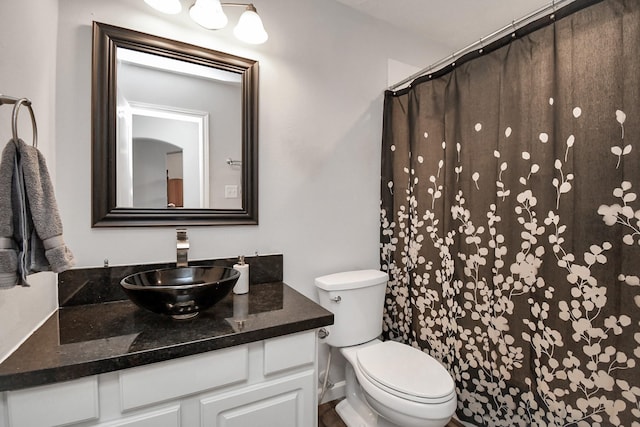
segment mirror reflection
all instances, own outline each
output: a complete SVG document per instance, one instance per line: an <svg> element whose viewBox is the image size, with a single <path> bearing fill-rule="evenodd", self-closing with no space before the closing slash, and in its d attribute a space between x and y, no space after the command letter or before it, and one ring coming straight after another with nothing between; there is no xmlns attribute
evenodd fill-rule
<svg viewBox="0 0 640 427"><path fill-rule="evenodd" d="M123 48L117 48L117 63L117 207L157 208L170 207L241 209L241 161L228 165L225 159L240 159L242 154L242 97L241 74L227 71Z"/></svg>
<svg viewBox="0 0 640 427"><path fill-rule="evenodd" d="M256 61L152 35L94 22L93 41L92 112L92 223L94 227L124 226L257 224L257 129L258 65Z"/></svg>

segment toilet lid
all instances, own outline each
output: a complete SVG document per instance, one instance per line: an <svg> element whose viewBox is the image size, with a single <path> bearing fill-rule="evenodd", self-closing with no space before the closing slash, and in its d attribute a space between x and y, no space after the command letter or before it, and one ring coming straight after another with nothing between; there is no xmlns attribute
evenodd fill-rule
<svg viewBox="0 0 640 427"><path fill-rule="evenodd" d="M413 397L421 401L430 401L434 403L450 399L455 387L452 378L443 366L429 355L413 347L392 341L386 341L375 345L366 347L357 351L357 360L362 372L372 381L380 385L389 392L409 399Z"/></svg>

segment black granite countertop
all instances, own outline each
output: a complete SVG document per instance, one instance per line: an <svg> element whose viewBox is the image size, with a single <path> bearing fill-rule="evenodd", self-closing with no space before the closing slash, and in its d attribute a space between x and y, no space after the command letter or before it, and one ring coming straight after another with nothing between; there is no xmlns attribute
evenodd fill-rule
<svg viewBox="0 0 640 427"><path fill-rule="evenodd" d="M94 304L76 305L61 307L0 366L0 391L12 390L58 382L158 362L322 327L333 323L333 314L280 281L268 283L252 284L249 293L244 295L230 294L214 306L192 319L179 321L141 309L128 300L118 300Z"/></svg>

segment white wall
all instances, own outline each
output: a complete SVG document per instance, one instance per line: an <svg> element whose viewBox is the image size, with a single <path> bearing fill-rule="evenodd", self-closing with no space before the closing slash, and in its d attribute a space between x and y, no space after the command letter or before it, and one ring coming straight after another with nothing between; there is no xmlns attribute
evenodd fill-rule
<svg viewBox="0 0 640 427"><path fill-rule="evenodd" d="M56 62L57 0L0 1L0 94L18 97L27 97L32 100L37 122L39 135L39 147L46 158L50 174L54 180L56 171L55 154L55 66ZM28 288L18 287L8 290L0 290L0 363L43 321L57 308L57 289L55 283L55 275L51 273L39 273L28 278L32 286ZM11 136L11 119L12 105L1 105L0 110L0 145L2 149ZM20 109L19 137L30 143L32 139L31 124L27 109Z"/></svg>
<svg viewBox="0 0 640 427"><path fill-rule="evenodd" d="M162 15L148 8L142 0L65 0L60 2L58 73L58 183L60 208L67 223L67 239L81 266L100 266L105 258L112 264L142 263L175 259L175 230L170 228L94 229L90 227L90 142L91 24L94 20L166 37L258 60L260 72L259 119L259 226L189 227L190 259L236 256L255 253L282 253L284 257L284 281L304 294L316 300L313 279L318 276L344 270L379 267L379 194L383 93L389 82L405 77L388 75L389 61L416 66L427 64L443 56L443 50L431 50L382 23L329 0L254 0L269 34L268 42L259 46L244 45L233 37L232 30L241 10L227 9L230 21L228 28L215 32L203 30L190 20L186 10L177 16ZM337 382L342 376L342 361L337 357L331 379ZM323 366L327 347L320 348Z"/></svg>
<svg viewBox="0 0 640 427"><path fill-rule="evenodd" d="M327 0L253 0L271 37L265 45L247 46L234 39L231 30L241 11L231 7L227 11L232 25L218 32L205 31L189 20L186 10L177 16L164 16L148 8L142 0L65 0L59 2L57 56L54 63L56 0L0 1L0 46L4 61L0 61L0 89L33 96L41 115L42 147L50 159L56 151L56 190L67 242L76 255L79 267L100 266L106 258L112 265L175 260L175 230L171 228L128 228L92 229L90 221L91 201L91 24L94 20L167 37L258 60L260 64L259 191L259 226L190 227L191 259L222 257L258 253L284 253L284 281L315 300L314 277L348 269L378 268L380 150L383 92L389 82L404 78L387 74L390 61L418 67L443 57L443 50L416 44L412 39L376 20L361 15L340 4ZM0 298L0 324L3 330L22 321L4 319L7 306L1 302L10 297L15 310L30 312L47 311L55 299L53 295L43 301L35 298L19 300L7 292ZM21 71L5 68L7 45L10 59L27 64ZM52 140L55 116L55 144L49 146L44 140ZM6 76L13 77L16 83L5 86ZM58 74L55 88L52 76ZM182 1L186 9L191 1Z"/></svg>
<svg viewBox="0 0 640 427"><path fill-rule="evenodd" d="M314 298L313 277L346 269L378 267L379 166L383 92L388 83L387 63L390 58L419 65L424 59L424 46L419 48L397 31L385 33L383 24L334 2L325 0L268 0L254 2L270 34L269 42L259 46L243 45L232 36L231 29L241 10L227 9L232 25L218 32L205 31L189 20L186 10L177 16L160 15L140 0L64 0L60 5L58 72L58 174L59 202L63 217L68 222L67 239L81 266L98 266L107 258L114 264L175 260L175 230L168 228L94 229L90 228L90 112L91 22L95 20L159 35L255 59L260 62L259 190L259 226L211 227L191 227L189 231L192 259L259 253L284 253L285 281L303 293Z"/></svg>

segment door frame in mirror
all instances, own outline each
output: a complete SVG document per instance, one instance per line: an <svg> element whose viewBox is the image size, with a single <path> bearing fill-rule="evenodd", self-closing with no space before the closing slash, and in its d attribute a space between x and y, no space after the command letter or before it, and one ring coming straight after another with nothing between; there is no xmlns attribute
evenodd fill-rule
<svg viewBox="0 0 640 427"><path fill-rule="evenodd" d="M253 60L177 41L97 22L93 22L92 78L92 227L208 225L258 225L258 62ZM119 47L212 67L242 74L242 209L160 208L134 208L117 206L117 181L116 176L117 134L116 129L117 99L116 52Z"/></svg>

